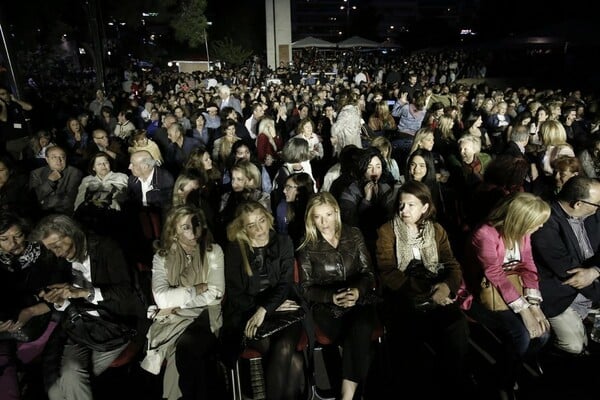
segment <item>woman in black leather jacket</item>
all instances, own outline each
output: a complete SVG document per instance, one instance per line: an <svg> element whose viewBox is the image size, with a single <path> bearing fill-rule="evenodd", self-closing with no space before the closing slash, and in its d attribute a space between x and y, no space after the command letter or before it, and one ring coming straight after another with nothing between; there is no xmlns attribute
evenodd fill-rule
<svg viewBox="0 0 600 400"><path fill-rule="evenodd" d="M343 346L341 399L352 399L359 383L366 378L369 366L370 339L375 323L375 307L364 300L373 295L374 277L370 257L360 230L354 227L342 226L339 205L329 192L322 192L312 197L308 204L306 218L306 237L299 250L299 258L301 265L301 282L304 296L311 305L315 324L334 342Z"/></svg>
<svg viewBox="0 0 600 400"><path fill-rule="evenodd" d="M264 322L276 317L276 312L297 310L299 306L293 299L293 281L294 249L290 236L277 234L273 228L273 217L264 206L255 201L247 201L238 206L235 218L227 228L229 242L225 255L225 272L226 288L223 308L224 318L221 336L228 353L234 352L236 357L243 344L259 351L265 362L267 399L295 399L299 392L303 381L303 356L295 349L302 331L301 323L295 323L264 338L257 337Z"/></svg>

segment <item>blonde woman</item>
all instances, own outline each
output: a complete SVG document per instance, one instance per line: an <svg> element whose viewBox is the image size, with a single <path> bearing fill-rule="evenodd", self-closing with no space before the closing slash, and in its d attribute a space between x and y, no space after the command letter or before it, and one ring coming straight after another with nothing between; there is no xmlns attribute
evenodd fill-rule
<svg viewBox="0 0 600 400"><path fill-rule="evenodd" d="M257 146L257 153L259 162L267 167L271 167L274 164L278 165L279 155L283 147L283 140L277 133L275 126L275 122L269 118L263 118L259 123L258 127Z"/></svg>
<svg viewBox="0 0 600 400"><path fill-rule="evenodd" d="M560 156L566 156L575 157L573 149L571 145L567 143L567 137L565 129L561 122L549 119L540 126L540 133L544 145L546 149L542 158L542 163L544 174L547 176L553 176L553 171L552 164L554 160Z"/></svg>
<svg viewBox="0 0 600 400"><path fill-rule="evenodd" d="M257 338L257 333L265 321L276 317L276 312L296 310L300 307L292 296L293 288L294 248L289 236L276 234L273 228L273 216L264 206L254 201L247 201L238 206L234 220L227 227L228 242L225 263L227 295L224 301L224 315L223 340L225 351L233 357L238 357L243 341L247 346L259 351L262 355L265 369L266 399L288 399L297 398L302 382L303 361L302 354L296 351L296 346L301 333L301 324L295 323L262 339Z"/></svg>
<svg viewBox="0 0 600 400"><path fill-rule="evenodd" d="M340 208L334 197L329 192L321 192L312 197L307 206L305 239L299 250L299 258L301 266L301 283L305 299L311 304L312 314L316 324L333 342L342 346L342 372L341 399L347 400L352 399L359 383L364 381L369 370L370 348L370 338L375 325L375 307L362 301L372 289L374 284L374 275L369 254L362 234L358 228L347 225L342 226Z"/></svg>
<svg viewBox="0 0 600 400"><path fill-rule="evenodd" d="M392 131L397 128L396 122L391 114L388 104L384 101L380 101L375 107L374 113L370 116L368 121L368 125L374 132Z"/></svg>
<svg viewBox="0 0 600 400"><path fill-rule="evenodd" d="M475 230L467 247L468 262L465 266L465 280L467 287L476 298L468 312L471 316L492 330L500 339L506 348L501 361L503 368L498 369L499 388L509 393L513 389L520 366L526 357L532 357L546 344L550 337L550 325L540 307L542 300L537 269L533 259L530 236L546 222L550 215L550 206L540 198L529 193L519 192L504 199L490 214L484 224ZM490 311L477 300L481 282L484 276L490 284L496 288L508 307L506 311ZM508 270L517 271L523 283L524 293L520 294L506 276Z"/></svg>
<svg viewBox="0 0 600 400"><path fill-rule="evenodd" d="M416 149L422 148L429 151L432 151L435 142L434 135L434 129L427 127L418 130L415 135L413 141L409 154L409 155L413 153Z"/></svg>
<svg viewBox="0 0 600 400"><path fill-rule="evenodd" d="M210 371L215 371L214 353L217 346L217 333L222 324L221 313L221 300L225 291L224 256L221 247L214 243L202 212L192 207L180 206L172 209L168 213L157 251L153 258L152 275L152 293L157 306L161 310L147 333L149 350L142 367L156 374L160 373L162 363L160 359L166 359L166 368L163 381L163 397L169 399L188 398L207 398L218 390L215 384L217 380ZM159 359L152 360L153 356Z"/></svg>

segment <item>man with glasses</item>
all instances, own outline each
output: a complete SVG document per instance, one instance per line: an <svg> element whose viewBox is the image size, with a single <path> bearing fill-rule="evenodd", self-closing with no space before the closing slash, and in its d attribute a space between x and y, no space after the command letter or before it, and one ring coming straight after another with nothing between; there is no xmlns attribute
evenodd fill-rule
<svg viewBox="0 0 600 400"><path fill-rule="evenodd" d="M594 179L576 175L564 184L556 199L551 205L551 214L549 219L531 238L534 259L538 268L542 298L541 307L550 322L554 334L554 345L560 350L573 354L585 353L587 342L587 336L583 321L587 317L592 305L600 300L600 212L600 182Z"/></svg>
<svg viewBox="0 0 600 400"><path fill-rule="evenodd" d="M28 146L29 140L30 128L27 112L32 110L32 105L14 97L6 87L0 85L0 153L8 152L17 160L21 159L23 149Z"/></svg>
<svg viewBox="0 0 600 400"><path fill-rule="evenodd" d="M92 134L93 141L87 146L84 157L87 163L97 152L105 152L112 160L114 167L114 171L126 173L129 160L120 141L112 139L104 129L95 129Z"/></svg>
<svg viewBox="0 0 600 400"><path fill-rule="evenodd" d="M47 149L46 154L46 159L47 165L34 170L30 173L29 182L29 189L34 192L39 206L43 213L50 213L55 212L72 215L74 210L74 204L79 186L83 177L83 173L78 169L72 166L67 165L66 160L66 152L60 147L54 146Z"/></svg>

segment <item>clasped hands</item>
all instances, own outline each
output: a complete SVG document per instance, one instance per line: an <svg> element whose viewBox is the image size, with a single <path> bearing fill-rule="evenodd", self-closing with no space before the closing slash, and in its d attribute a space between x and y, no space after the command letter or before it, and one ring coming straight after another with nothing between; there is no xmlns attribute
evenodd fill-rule
<svg viewBox="0 0 600 400"><path fill-rule="evenodd" d="M359 298L360 294L358 288L346 288L340 290L333 295L333 303L340 307L346 308L353 307L356 303Z"/></svg>
<svg viewBox="0 0 600 400"><path fill-rule="evenodd" d="M57 305L61 307L65 300L75 298L87 298L90 294L90 290L73 286L67 283L59 283L50 285L39 292L38 296L46 301Z"/></svg>
<svg viewBox="0 0 600 400"><path fill-rule="evenodd" d="M431 298L434 303L442 306L446 306L454 303L455 299L450 298L450 294L451 292L449 286L444 282L435 284L432 288L432 293Z"/></svg>

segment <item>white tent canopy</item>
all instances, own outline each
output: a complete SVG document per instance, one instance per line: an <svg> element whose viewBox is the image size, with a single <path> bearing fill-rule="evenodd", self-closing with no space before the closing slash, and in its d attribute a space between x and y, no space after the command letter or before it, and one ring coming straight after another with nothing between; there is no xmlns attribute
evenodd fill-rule
<svg viewBox="0 0 600 400"><path fill-rule="evenodd" d="M348 48L363 47L376 48L380 47L380 43L367 39L357 36L353 36L338 43L337 46L340 48Z"/></svg>
<svg viewBox="0 0 600 400"><path fill-rule="evenodd" d="M336 46L334 43L321 39L310 36L292 43L292 49L307 48L313 47L322 48L335 48Z"/></svg>

